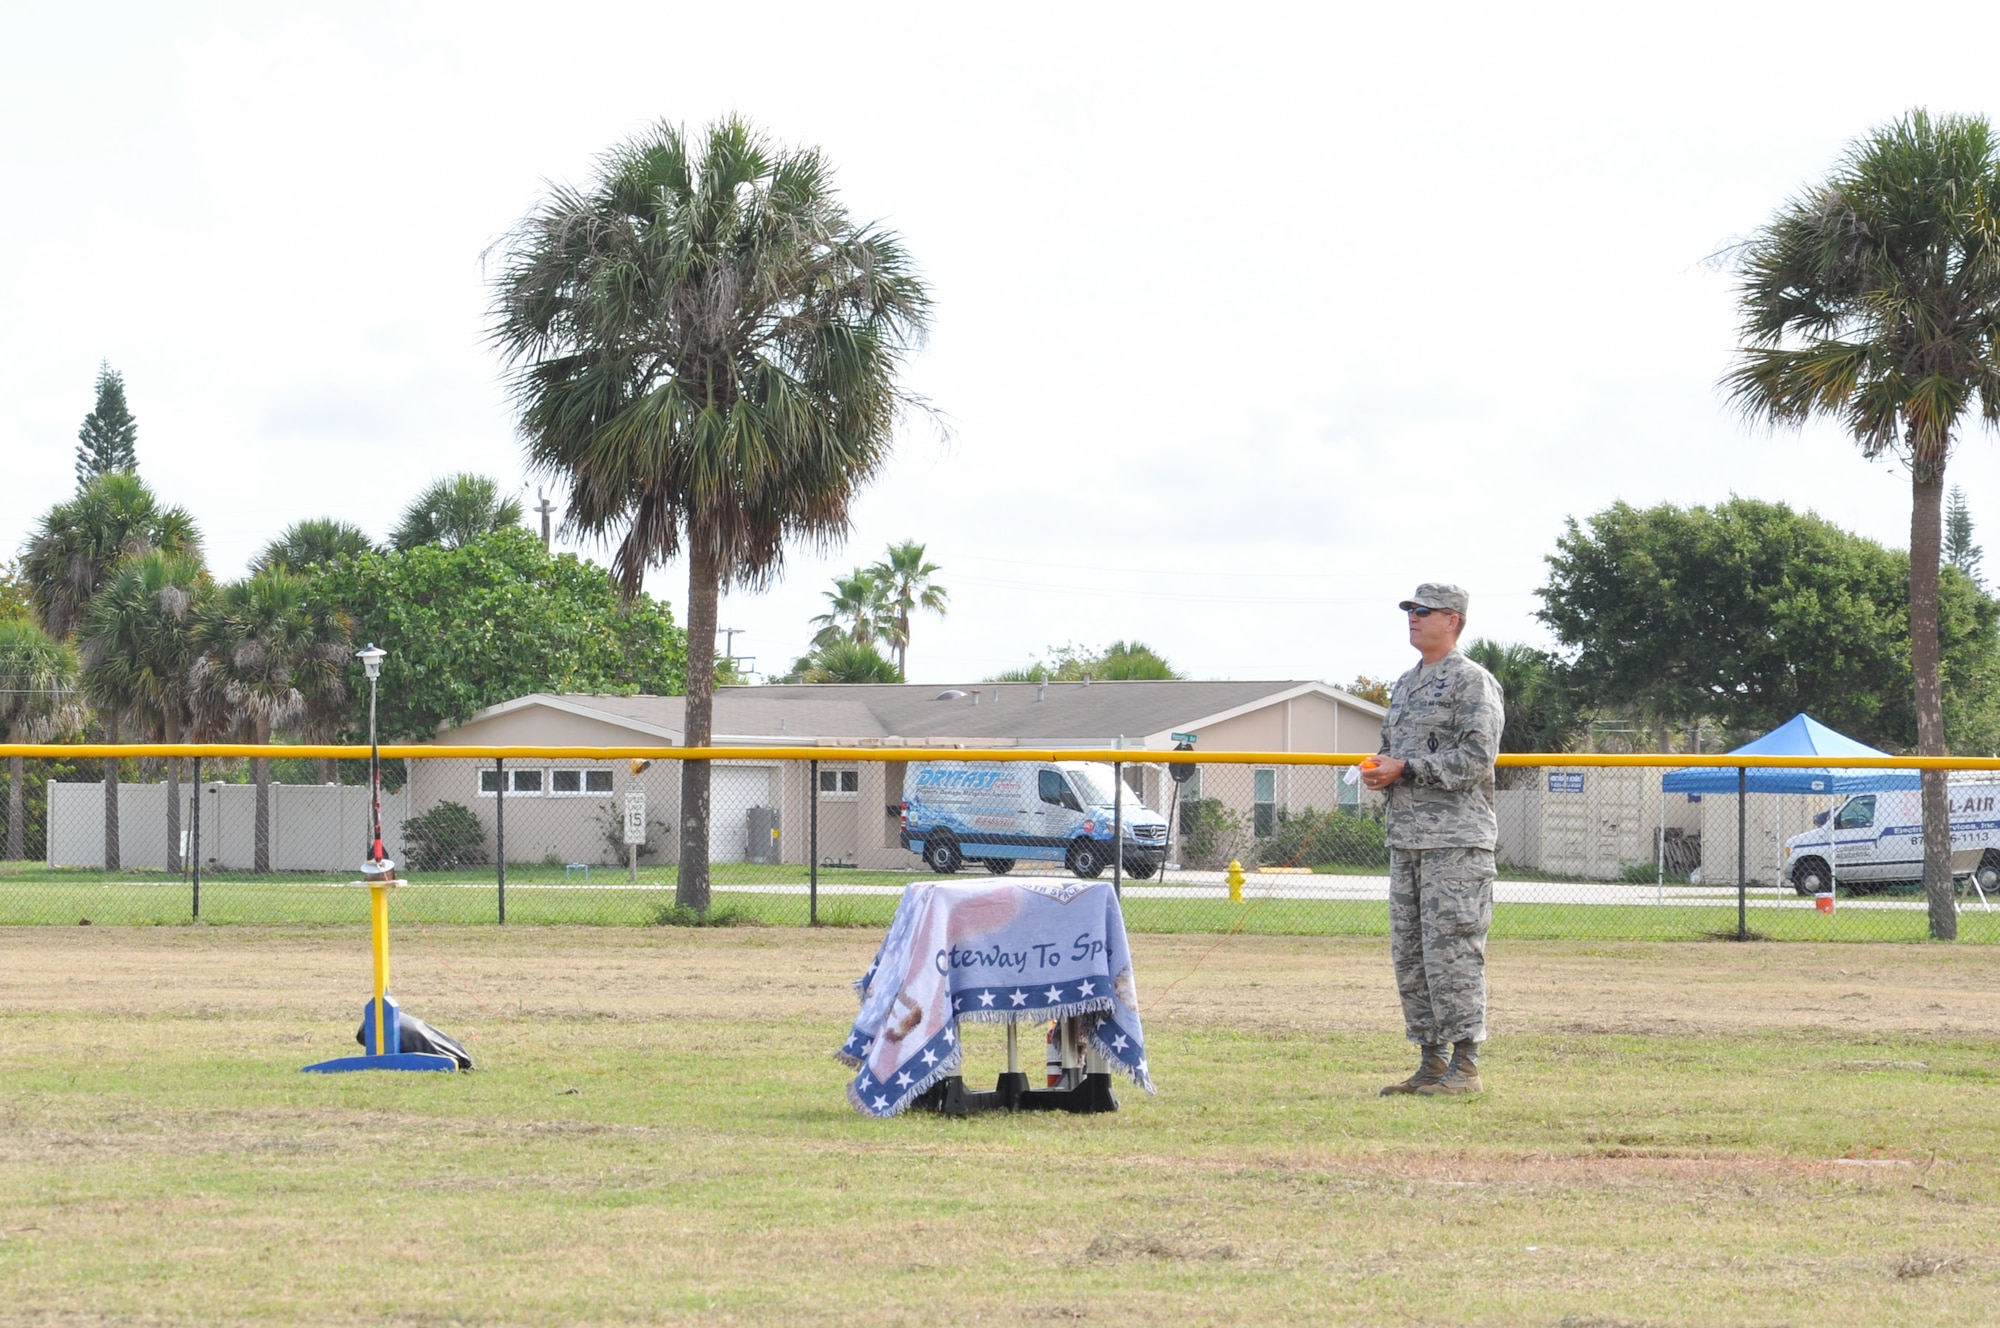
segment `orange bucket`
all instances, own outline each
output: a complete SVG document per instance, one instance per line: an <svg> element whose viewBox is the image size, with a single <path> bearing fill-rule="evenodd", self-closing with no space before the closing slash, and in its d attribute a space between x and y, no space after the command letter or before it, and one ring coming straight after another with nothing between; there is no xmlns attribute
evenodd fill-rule
<svg viewBox="0 0 2000 1328"><path fill-rule="evenodd" d="M1835 898L1832 892L1825 892L1815 895L1815 907L1820 913L1830 914L1834 912Z"/></svg>

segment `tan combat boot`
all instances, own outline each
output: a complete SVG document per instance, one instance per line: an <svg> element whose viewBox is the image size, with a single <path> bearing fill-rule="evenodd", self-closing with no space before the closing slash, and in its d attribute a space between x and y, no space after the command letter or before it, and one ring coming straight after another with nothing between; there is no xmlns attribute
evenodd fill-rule
<svg viewBox="0 0 2000 1328"><path fill-rule="evenodd" d="M1420 1095L1467 1095L1482 1092L1482 1085L1477 1067L1478 1043L1470 1041L1455 1043L1450 1062L1443 1075L1412 1090Z"/></svg>
<svg viewBox="0 0 2000 1328"><path fill-rule="evenodd" d="M1416 1072L1406 1080L1384 1087L1380 1092L1381 1096L1415 1094L1440 1081L1448 1070L1443 1045L1422 1045L1420 1064Z"/></svg>

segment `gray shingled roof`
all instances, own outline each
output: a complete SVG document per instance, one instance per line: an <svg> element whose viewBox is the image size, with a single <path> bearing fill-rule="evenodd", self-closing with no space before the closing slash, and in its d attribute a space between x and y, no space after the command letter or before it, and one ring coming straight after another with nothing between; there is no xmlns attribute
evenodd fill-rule
<svg viewBox="0 0 2000 1328"><path fill-rule="evenodd" d="M789 684L718 688L715 697L714 731L718 740L741 738L803 742L830 739L1016 740L1035 745L1109 746L1122 737L1128 744L1308 685L1300 681L1173 681L1050 683L1040 701L1035 683L982 683L961 685ZM564 695L564 703L679 732L685 726L683 697ZM1342 692L1344 700L1370 713L1379 708ZM948 690L965 693L953 699L939 699Z"/></svg>

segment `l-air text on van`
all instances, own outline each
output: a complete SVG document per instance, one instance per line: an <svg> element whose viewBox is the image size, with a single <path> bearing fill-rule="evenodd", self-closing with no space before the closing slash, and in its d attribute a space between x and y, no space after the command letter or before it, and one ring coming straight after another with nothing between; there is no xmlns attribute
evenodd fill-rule
<svg viewBox="0 0 2000 1328"><path fill-rule="evenodd" d="M1814 818L1814 828L1786 842L1786 874L1799 894L1814 895L1834 884L1858 889L1921 882L1923 875L1923 822L1920 790L1914 788L1852 794L1831 813L1822 812ZM1973 848L1985 850L1969 871L1988 892L2000 885L2000 783L1987 778L1951 782L1949 788L1951 843L1954 854Z"/></svg>

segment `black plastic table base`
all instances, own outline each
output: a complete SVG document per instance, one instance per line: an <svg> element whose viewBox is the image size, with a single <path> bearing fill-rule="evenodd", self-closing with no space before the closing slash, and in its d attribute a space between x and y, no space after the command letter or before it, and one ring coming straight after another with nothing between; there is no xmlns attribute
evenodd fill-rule
<svg viewBox="0 0 2000 1328"><path fill-rule="evenodd" d="M961 1117L995 1111L1059 1111L1085 1115L1119 1110L1108 1071L1085 1074L1075 1086L1069 1088L1030 1089L1026 1073L1001 1073L993 1091L967 1090L962 1076L949 1076L911 1101L912 1109L933 1111L948 1117Z"/></svg>

